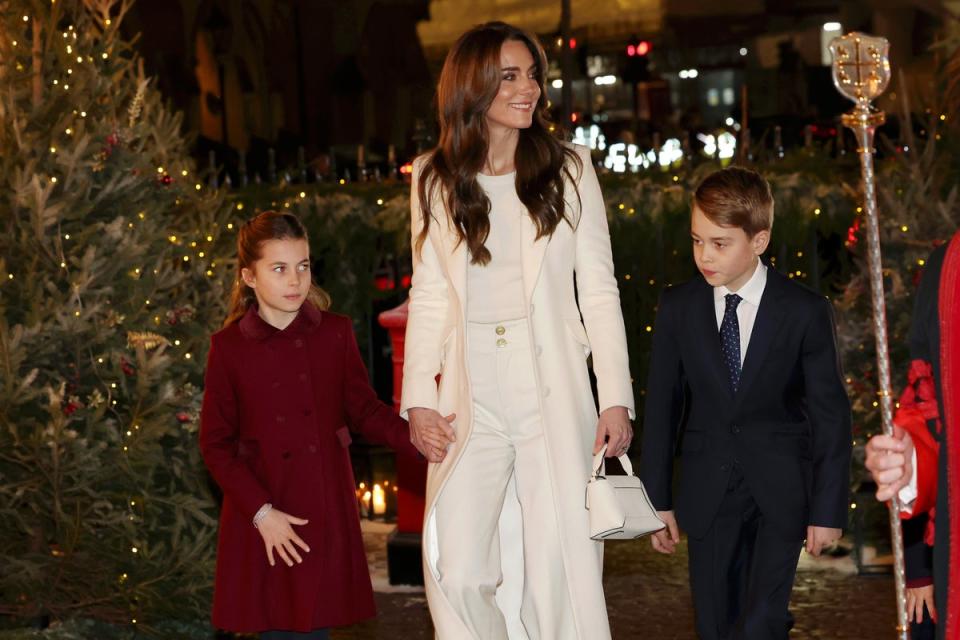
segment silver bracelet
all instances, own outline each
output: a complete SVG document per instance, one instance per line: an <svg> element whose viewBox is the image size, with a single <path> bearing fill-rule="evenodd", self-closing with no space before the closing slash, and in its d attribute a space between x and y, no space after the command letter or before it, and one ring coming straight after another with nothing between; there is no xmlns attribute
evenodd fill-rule
<svg viewBox="0 0 960 640"><path fill-rule="evenodd" d="M259 524L266 516L272 508L272 503L265 503L256 513L253 518L253 525L255 528L259 528Z"/></svg>

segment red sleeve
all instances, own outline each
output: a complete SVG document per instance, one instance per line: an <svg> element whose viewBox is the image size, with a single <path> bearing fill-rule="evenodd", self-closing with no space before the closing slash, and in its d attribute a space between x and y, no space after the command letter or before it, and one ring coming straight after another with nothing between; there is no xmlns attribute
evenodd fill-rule
<svg viewBox="0 0 960 640"><path fill-rule="evenodd" d="M939 412L930 363L918 359L911 362L908 374L908 385L900 398L894 420L894 424L910 434L917 456L917 467L914 471L917 478L917 497L910 511L901 513L901 518L907 519L930 512L936 506L939 445L932 433L928 421L936 421L939 430Z"/></svg>
<svg viewBox="0 0 960 640"><path fill-rule="evenodd" d="M408 423L397 414L391 407L380 401L370 384L368 374L360 353L356 338L349 320L345 320L346 327L345 332L346 343L344 369L344 404L350 428L362 434L368 441L388 446L399 454L415 457L420 457L419 451L411 443Z"/></svg>
<svg viewBox="0 0 960 640"><path fill-rule="evenodd" d="M910 513L903 513L901 517L912 517L916 515L927 513L935 507L937 498L938 446L924 420L901 418L899 410L895 422L911 435L917 455L917 464L914 472L917 477L917 496Z"/></svg>
<svg viewBox="0 0 960 640"><path fill-rule="evenodd" d="M251 519L262 505L270 501L270 496L253 474L246 462L238 456L239 422L237 412L238 400L228 372L222 344L214 337L208 356L204 387L204 395L201 413L200 448L208 469L227 497L248 515Z"/></svg>

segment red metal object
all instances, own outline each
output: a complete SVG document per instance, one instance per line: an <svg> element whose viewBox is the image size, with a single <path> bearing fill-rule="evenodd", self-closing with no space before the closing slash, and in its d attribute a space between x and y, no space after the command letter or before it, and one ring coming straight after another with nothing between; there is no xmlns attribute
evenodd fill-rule
<svg viewBox="0 0 960 640"><path fill-rule="evenodd" d="M425 492L427 465L425 461L415 460L406 456L396 456L398 493L397 512L397 530L401 533L421 533L425 506ZM408 312L408 301L404 301L399 307L380 313L378 320L381 326L388 330L393 350L393 400L395 409L399 410L402 385L405 342L405 334Z"/></svg>

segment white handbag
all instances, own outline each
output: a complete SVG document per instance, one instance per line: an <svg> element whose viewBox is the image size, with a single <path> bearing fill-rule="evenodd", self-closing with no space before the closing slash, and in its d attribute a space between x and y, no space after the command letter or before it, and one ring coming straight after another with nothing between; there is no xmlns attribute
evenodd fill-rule
<svg viewBox="0 0 960 640"><path fill-rule="evenodd" d="M641 480L634 474L630 460L625 454L618 457L627 475L605 476L605 454L607 448L605 444L602 449L593 458L593 472L586 488L586 508L589 512L590 537L595 540L618 539L635 539L662 529L666 526L659 518L645 490Z"/></svg>

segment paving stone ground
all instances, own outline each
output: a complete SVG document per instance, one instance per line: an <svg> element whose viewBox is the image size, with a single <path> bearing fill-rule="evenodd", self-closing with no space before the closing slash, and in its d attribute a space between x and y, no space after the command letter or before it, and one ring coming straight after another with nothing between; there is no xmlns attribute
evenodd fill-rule
<svg viewBox="0 0 960 640"><path fill-rule="evenodd" d="M607 542L605 557L605 589L614 640L694 640L693 617L686 577L686 546L682 543L675 556L663 556L652 551L648 541ZM793 593L792 609L796 622L791 637L801 639L858 640L878 640L895 637L893 582L890 576L866 577L826 567L831 561L816 562L808 558L802 562ZM425 598L422 592L377 593L378 619L336 631L331 636L336 640L432 640L433 636ZM385 533L380 529L364 534L376 587L382 586L385 561Z"/></svg>

